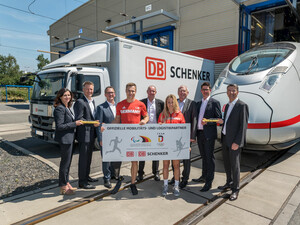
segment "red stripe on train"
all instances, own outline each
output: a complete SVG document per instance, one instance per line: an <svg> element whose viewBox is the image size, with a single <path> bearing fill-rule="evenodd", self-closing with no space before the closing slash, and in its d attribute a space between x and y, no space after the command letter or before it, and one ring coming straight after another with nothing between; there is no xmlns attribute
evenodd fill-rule
<svg viewBox="0 0 300 225"><path fill-rule="evenodd" d="M297 123L300 122L300 115L299 115L295 117L287 120L277 122L269 123L249 123L248 125L248 129L262 129L277 128L289 126Z"/></svg>

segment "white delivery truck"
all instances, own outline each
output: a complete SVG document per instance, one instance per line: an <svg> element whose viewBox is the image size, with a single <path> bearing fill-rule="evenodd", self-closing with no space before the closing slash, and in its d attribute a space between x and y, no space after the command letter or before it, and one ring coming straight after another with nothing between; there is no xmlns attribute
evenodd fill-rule
<svg viewBox="0 0 300 225"><path fill-rule="evenodd" d="M91 80L94 84L94 99L97 106L106 100L104 94L105 87L110 85L114 87L116 91L116 101L118 102L126 98L125 87L127 83L132 82L136 83L137 87L136 99L141 99L146 97L146 90L149 85L155 85L157 88L157 97L164 101L167 94L173 94L177 96L177 90L180 85L186 85L189 90L189 98L199 101L201 98L200 85L205 81L209 81L213 86L214 80L214 61L209 60L173 51L122 38L114 38L104 41L98 41L77 47L71 52L47 65L36 76L30 104L30 117L29 119L32 124L31 131L32 136L51 142L53 141L55 127L53 115L53 104L57 91L64 87L69 89L78 97L82 92L82 82Z"/></svg>

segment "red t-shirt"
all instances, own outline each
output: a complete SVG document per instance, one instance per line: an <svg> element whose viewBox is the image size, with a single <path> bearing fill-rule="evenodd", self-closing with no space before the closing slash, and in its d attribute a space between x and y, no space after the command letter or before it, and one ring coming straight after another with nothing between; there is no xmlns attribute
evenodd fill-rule
<svg viewBox="0 0 300 225"><path fill-rule="evenodd" d="M127 102L127 100L125 99L117 104L116 109L116 114L117 116L121 116L121 123L124 124L139 124L140 120L141 120L141 116L145 117L147 114L147 112L146 107L144 103L136 99L131 103Z"/></svg>
<svg viewBox="0 0 300 225"><path fill-rule="evenodd" d="M174 123L185 123L185 119L182 113L179 111L180 112L175 112L171 114L170 114L169 118L165 121L164 120L165 116L161 113L158 120L158 123L165 123L169 124Z"/></svg>

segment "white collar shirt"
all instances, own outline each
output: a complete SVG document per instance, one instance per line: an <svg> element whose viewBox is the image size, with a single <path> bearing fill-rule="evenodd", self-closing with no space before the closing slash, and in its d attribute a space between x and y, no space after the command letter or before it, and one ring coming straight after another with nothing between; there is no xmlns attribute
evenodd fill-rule
<svg viewBox="0 0 300 225"><path fill-rule="evenodd" d="M157 123L156 113L156 109L155 100L154 98L152 102L147 98L147 110L149 117L149 122L147 123L154 124L152 123Z"/></svg>
<svg viewBox="0 0 300 225"><path fill-rule="evenodd" d="M237 97L235 100L234 100L230 103L228 103L229 106L227 112L225 120L224 125L222 132L225 136L226 134L226 125L229 117L232 111L232 110L238 99Z"/></svg>
<svg viewBox="0 0 300 225"><path fill-rule="evenodd" d="M203 126L201 122L204 116L204 115L206 108L208 102L210 98L210 97L209 95L206 99L202 98L202 103L200 109L200 111L198 117L198 122L197 126L198 130L203 130Z"/></svg>
<svg viewBox="0 0 300 225"><path fill-rule="evenodd" d="M88 102L90 109L92 113L93 117L95 117L95 111L94 100L92 97L90 101L85 95L85 97Z"/></svg>
<svg viewBox="0 0 300 225"><path fill-rule="evenodd" d="M178 98L178 102L181 113L183 110L184 105L186 101L186 99L185 99L181 102Z"/></svg>
<svg viewBox="0 0 300 225"><path fill-rule="evenodd" d="M115 118L116 116L116 104L115 103L111 103L107 101L108 104L114 116Z"/></svg>

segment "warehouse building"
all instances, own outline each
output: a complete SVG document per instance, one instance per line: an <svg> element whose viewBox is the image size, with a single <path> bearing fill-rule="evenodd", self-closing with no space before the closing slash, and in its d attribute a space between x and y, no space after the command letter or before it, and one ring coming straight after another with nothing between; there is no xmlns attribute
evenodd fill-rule
<svg viewBox="0 0 300 225"><path fill-rule="evenodd" d="M114 37L110 34L115 34L160 47L210 59L215 61L215 76L217 77L231 59L249 49L265 43L281 41L300 41L300 15L299 3L295 0L272 0L266 1L254 0L131 0L90 0L51 25L48 34L50 38L51 51L61 53L57 55L51 55L52 61L69 52L75 47L92 41L108 39Z"/></svg>

